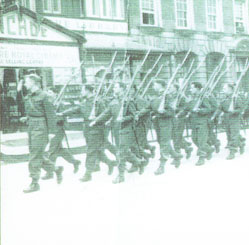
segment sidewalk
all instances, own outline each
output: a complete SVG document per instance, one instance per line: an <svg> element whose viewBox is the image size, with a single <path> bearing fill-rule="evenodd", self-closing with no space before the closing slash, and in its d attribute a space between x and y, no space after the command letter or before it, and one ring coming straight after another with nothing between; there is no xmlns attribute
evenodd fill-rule
<svg viewBox="0 0 249 245"><path fill-rule="evenodd" d="M9 163L15 163L28 161L28 156L29 152L28 145L28 134L23 132L20 132L8 134L3 134L1 131L0 138L0 150L1 156L0 154L0 159L4 164ZM70 149L72 153L73 154L77 154L84 153L85 151L85 139L83 135L82 131L66 131L66 133L68 140ZM66 140L64 138L63 143L63 148L67 148ZM46 149L47 150L49 146L49 144Z"/></svg>

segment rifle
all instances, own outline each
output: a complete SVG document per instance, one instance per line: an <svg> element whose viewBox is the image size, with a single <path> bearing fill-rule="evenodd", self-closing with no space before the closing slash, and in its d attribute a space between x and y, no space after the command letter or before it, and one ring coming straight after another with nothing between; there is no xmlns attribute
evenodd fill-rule
<svg viewBox="0 0 249 245"><path fill-rule="evenodd" d="M201 92L199 96L199 100L198 98L197 102L194 107L194 110L197 110L200 106L208 89L213 82L218 73L219 73L222 66L225 60L225 56L219 64L214 70L207 83L206 84L206 85L202 91Z"/></svg>
<svg viewBox="0 0 249 245"><path fill-rule="evenodd" d="M66 88L76 75L78 75L78 74L80 71L80 69L83 63L83 61L82 61L77 69L72 75L70 79L66 82L60 91L58 95L53 104L56 106L56 110L58 110L59 107L61 102L62 97Z"/></svg>
<svg viewBox="0 0 249 245"><path fill-rule="evenodd" d="M96 103L102 87L105 81L105 78L108 72L112 67L116 57L117 53L117 51L116 51L113 56L113 57L109 66L105 71L101 79L100 83L96 92L95 99L94 97L93 105L89 118L89 120L93 120L96 116Z"/></svg>
<svg viewBox="0 0 249 245"><path fill-rule="evenodd" d="M121 72L122 71L124 70L126 65L129 60L130 56L128 56L125 60L124 58L124 62L121 68ZM114 83L110 83L110 84L107 89L103 96L104 97L106 97L109 92L110 91L113 84ZM114 78L113 79L114 82L116 79L119 75L120 74L115 74Z"/></svg>
<svg viewBox="0 0 249 245"><path fill-rule="evenodd" d="M237 98L239 90L239 86L241 82L243 77L246 73L249 67L248 58L247 58L244 69L242 71L239 78L236 82L236 86L233 93L231 102L229 108L228 112L229 110L231 113L234 109L235 103L235 99Z"/></svg>
<svg viewBox="0 0 249 245"><path fill-rule="evenodd" d="M135 79L137 74L140 70L144 64L148 57L150 53L151 49L149 49L144 58L141 64L137 66L137 67L132 77L128 87L125 95L122 100L121 107L121 108L118 115L117 120L117 121L121 121L123 117L124 109L124 104L127 99L127 97L129 101L128 95L129 97L129 94L133 84L134 84Z"/></svg>
<svg viewBox="0 0 249 245"><path fill-rule="evenodd" d="M137 90L135 97L138 96L139 93L146 80L151 73L154 69L160 60L163 54L160 54L160 55L154 64L151 69L149 69L141 82L140 85Z"/></svg>
<svg viewBox="0 0 249 245"><path fill-rule="evenodd" d="M164 65L161 65L158 70L154 77L151 78L144 90L141 95L141 97L144 97L151 84L159 75Z"/></svg>
<svg viewBox="0 0 249 245"><path fill-rule="evenodd" d="M164 92L162 98L161 102L158 109L158 112L162 112L163 111L165 106L165 102L166 96L170 87L174 80L180 68L182 68L182 67L187 59L191 51L190 48L186 55L181 64L178 65L175 71L170 79Z"/></svg>
<svg viewBox="0 0 249 245"><path fill-rule="evenodd" d="M180 97L181 97L184 95L182 94L184 89L187 84L185 83L184 83L179 90L175 99L172 103L172 107L175 111L178 105L179 100L180 102ZM193 61L192 61L187 73L185 75L183 79L183 83L186 79L187 81L187 78L191 71L194 63L194 58Z"/></svg>

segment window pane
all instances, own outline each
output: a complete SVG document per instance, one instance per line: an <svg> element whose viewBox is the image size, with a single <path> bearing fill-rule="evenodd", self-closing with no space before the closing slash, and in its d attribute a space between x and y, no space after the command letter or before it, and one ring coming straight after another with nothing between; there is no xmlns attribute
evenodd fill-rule
<svg viewBox="0 0 249 245"><path fill-rule="evenodd" d="M154 14L143 13L143 24L145 24L154 25L155 23L154 18Z"/></svg>
<svg viewBox="0 0 249 245"><path fill-rule="evenodd" d="M59 4L60 1L58 0L52 0L53 2L53 11L58 12L59 12L60 9Z"/></svg>
<svg viewBox="0 0 249 245"><path fill-rule="evenodd" d="M43 0L43 7L45 11L48 11L49 9L49 5L48 1L50 0Z"/></svg>

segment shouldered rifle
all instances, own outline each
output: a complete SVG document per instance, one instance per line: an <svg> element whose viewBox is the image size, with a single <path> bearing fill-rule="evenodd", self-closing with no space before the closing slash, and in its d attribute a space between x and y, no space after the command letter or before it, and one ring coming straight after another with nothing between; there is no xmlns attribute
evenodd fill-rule
<svg viewBox="0 0 249 245"><path fill-rule="evenodd" d="M164 65L161 65L158 70L154 77L151 78L145 88L141 95L141 97L144 97L150 86L152 82L156 79L157 79L157 78L159 75Z"/></svg>
<svg viewBox="0 0 249 245"><path fill-rule="evenodd" d="M199 100L198 98L197 102L194 107L194 110L197 110L200 106L210 86L212 86L213 83L215 78L220 71L225 60L225 55L221 61L217 67L216 65L216 67L208 80L208 82L207 82L205 87L202 90L199 96Z"/></svg>
<svg viewBox="0 0 249 245"><path fill-rule="evenodd" d="M158 109L158 112L162 112L163 111L165 106L165 102L166 96L171 85L175 79L176 76L180 68L182 68L182 67L187 59L191 51L190 48L183 60L181 64L178 65L175 71L171 77L163 94L161 102Z"/></svg>
<svg viewBox="0 0 249 245"><path fill-rule="evenodd" d="M53 104L56 106L56 110L58 110L59 107L62 99L62 97L64 93L66 88L69 84L75 77L76 76L80 73L80 70L83 63L83 60L77 68L77 69L72 75L70 79L66 82L60 91Z"/></svg>
<svg viewBox="0 0 249 245"><path fill-rule="evenodd" d="M239 78L236 82L236 86L232 95L232 99L229 107L229 111L231 112L234 110L235 102L236 98L237 100L239 89L239 87L243 77L246 73L249 67L248 58L247 58L244 69L242 71Z"/></svg>
<svg viewBox="0 0 249 245"><path fill-rule="evenodd" d="M105 78L108 72L112 67L116 57L117 53L117 51L116 51L113 56L111 62L109 66L105 71L101 79L100 83L96 92L95 99L94 97L93 105L89 118L89 120L93 120L96 116L96 103L102 87L105 81Z"/></svg>
<svg viewBox="0 0 249 245"><path fill-rule="evenodd" d="M144 64L148 57L150 53L151 49L149 49L146 54L141 64L137 66L137 67L132 77L128 87L125 95L122 100L121 107L121 108L118 115L117 120L118 121L122 121L123 117L124 109L124 104L127 99L129 100L129 94L133 84L134 84L135 79L137 74L140 70Z"/></svg>
<svg viewBox="0 0 249 245"><path fill-rule="evenodd" d="M150 70L149 68L148 70L140 84L140 85L137 90L135 97L138 96L140 91L146 80L151 73L155 68L160 60L163 54L160 54L156 61Z"/></svg>

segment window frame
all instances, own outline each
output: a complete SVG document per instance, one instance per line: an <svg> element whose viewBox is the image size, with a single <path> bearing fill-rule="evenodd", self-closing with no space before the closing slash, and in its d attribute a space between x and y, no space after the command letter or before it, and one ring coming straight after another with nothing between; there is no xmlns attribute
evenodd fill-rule
<svg viewBox="0 0 249 245"><path fill-rule="evenodd" d="M36 1L34 0L29 0L29 6L27 6L27 0L20 0L18 1L20 5L26 8L30 9L30 10L35 12L36 10Z"/></svg>
<svg viewBox="0 0 249 245"><path fill-rule="evenodd" d="M240 23L243 23L244 30L245 31L241 33L248 34L249 27L248 20L249 22L248 9L248 0L245 0L243 4L245 6L242 6L242 10L244 10L243 13L243 21ZM237 23L236 16L237 18L236 13L236 4L237 0L233 0L233 7L234 23L234 33L238 34L241 32L237 32L236 23ZM242 2L241 0L240 2Z"/></svg>
<svg viewBox="0 0 249 245"><path fill-rule="evenodd" d="M90 2L90 4L85 4L86 12L86 16L91 18L97 18L111 20L125 20L125 0L89 0ZM100 7L97 9L97 14L93 14L93 1L96 1L95 5ZM116 2L115 7L116 5L116 10L117 16L114 16L113 13L114 10L113 5L113 1L114 1ZM104 12L104 6L103 1L107 2L106 3L106 15Z"/></svg>
<svg viewBox="0 0 249 245"><path fill-rule="evenodd" d="M61 10L62 8L61 4L61 0L47 0L48 2L48 10L45 10L44 5L44 1L46 0L42 0L43 7L43 11L44 13L55 14L61 14ZM56 12L53 8L53 5L54 1L57 1L58 3L59 10L57 11Z"/></svg>
<svg viewBox="0 0 249 245"><path fill-rule="evenodd" d="M186 17L187 22L187 26L182 26L178 25L178 10L177 5L180 0L176 0L174 1L175 5L175 18L176 28L179 29L194 30L195 28L195 23L194 19L195 19L194 13L194 9L193 0L186 0L187 12L187 19Z"/></svg>
<svg viewBox="0 0 249 245"><path fill-rule="evenodd" d="M161 5L161 1L159 0L152 0L154 5L154 10L152 11L144 11L143 8L143 1L145 0L141 0L139 1L140 9L140 22L142 26L160 27L162 27L162 16ZM147 24L143 23L143 14L145 13L150 14L154 14L154 24Z"/></svg>
<svg viewBox="0 0 249 245"><path fill-rule="evenodd" d="M209 25L209 20L208 5L208 1L210 0L206 0L206 25L207 31L218 32L223 32L224 30L223 12L223 5L222 0L215 0L216 8L216 28L210 28Z"/></svg>

